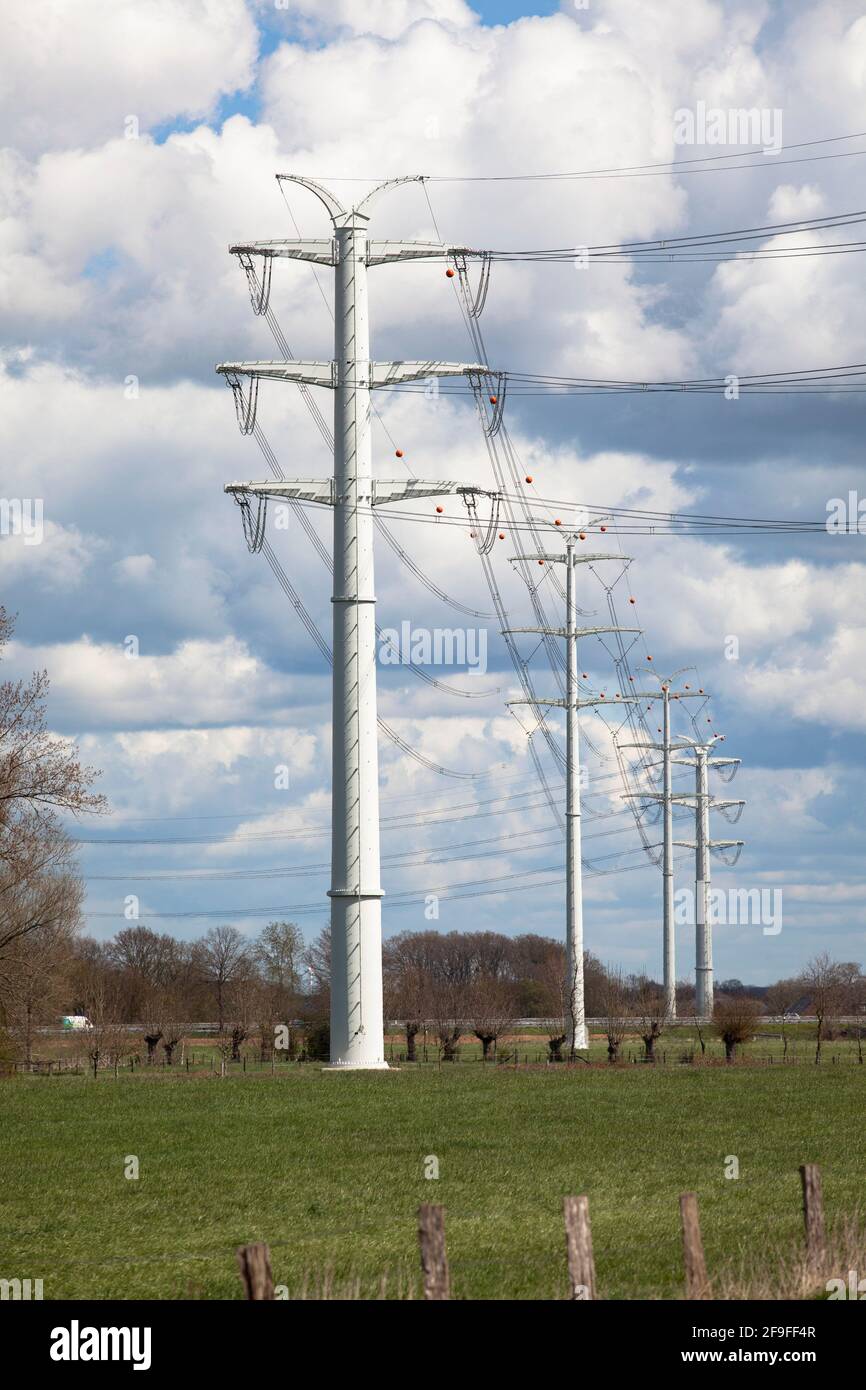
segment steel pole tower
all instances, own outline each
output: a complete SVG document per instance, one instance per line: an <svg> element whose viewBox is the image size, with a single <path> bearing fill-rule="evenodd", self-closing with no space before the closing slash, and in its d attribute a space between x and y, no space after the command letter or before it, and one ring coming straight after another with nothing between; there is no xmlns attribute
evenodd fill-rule
<svg viewBox="0 0 866 1390"><path fill-rule="evenodd" d="M722 737L717 735L703 745L688 739L677 749L693 754L695 773L695 792L693 797L686 794L677 797L676 801L686 804L693 799L695 803L695 842L676 841L695 849L695 961L696 983L695 1013L702 1018L712 1017L714 1003L712 940L712 920L710 908L711 873L710 849L742 846L742 841L713 841L710 835L709 810L743 805L743 801L722 801L710 797L708 775L709 766L738 765L739 758L710 758L712 750ZM675 759L680 764L688 759Z"/></svg>
<svg viewBox="0 0 866 1390"><path fill-rule="evenodd" d="M707 698L704 691L694 692L687 690L674 693L671 688L675 677L690 668L683 668L664 679L655 672L645 672L662 681L659 693L650 692L646 698L663 700L662 745L630 744L619 744L620 748L652 748L662 751L663 783L663 794L641 793L631 794L625 799L640 799L661 802L663 809L663 843L662 847L663 899L663 984L666 1013L671 1020L677 1017L676 992L676 940L673 910L674 883L673 862L673 814L670 699Z"/></svg>
<svg viewBox="0 0 866 1390"><path fill-rule="evenodd" d="M367 207L377 192L415 179L392 179L347 210L332 193L305 177L279 175L305 186L326 206L333 224L333 239L250 243L230 248L242 258L282 256L334 266L334 362L226 363L217 367L236 389L240 377L271 378L329 386L334 390L334 478L229 485L227 491L264 497L282 496L330 504L333 508L333 597L332 811L331 902L331 1066L349 1069L387 1069L384 1057L381 923L375 599L372 507L381 503L457 491L457 483L373 480L371 434L371 389L432 376L490 374L485 365L433 362L371 362L367 294L367 267L399 260L442 258L455 250L438 243L369 241Z"/></svg>
<svg viewBox="0 0 866 1390"><path fill-rule="evenodd" d="M566 901L566 953L567 961L566 994L569 1028L568 1044L570 1051L588 1048L585 1018L582 893L580 778L580 754L578 718L577 649L575 614L575 570L574 539L569 535L566 546Z"/></svg>
<svg viewBox="0 0 866 1390"><path fill-rule="evenodd" d="M695 750L696 846L695 910L696 936L696 1013L702 1017L709 1017L713 1010L713 992L712 937L709 916L710 865L709 858L708 748L700 747Z"/></svg>
<svg viewBox="0 0 866 1390"><path fill-rule="evenodd" d="M588 1048L585 1010L582 890L579 708L613 703L603 695L580 699L577 675L577 642L580 637L610 632L639 632L641 629L610 626L576 627L575 570L576 564L611 559L621 560L627 557L599 554L577 555L575 545L576 535L567 535L564 554L536 554L511 558L566 564L566 611L564 628L546 628L532 627L508 629L510 633L529 632L564 637L566 642L566 690L564 700L509 701L510 705L528 704L564 707L566 712L566 972L565 986L567 1043L571 1053ZM635 702L639 697L633 694L624 698L629 702Z"/></svg>

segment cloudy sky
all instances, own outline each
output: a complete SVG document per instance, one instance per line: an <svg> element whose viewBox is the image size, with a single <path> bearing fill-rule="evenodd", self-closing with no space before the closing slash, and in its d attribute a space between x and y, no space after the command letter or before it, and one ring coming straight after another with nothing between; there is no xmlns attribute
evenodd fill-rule
<svg viewBox="0 0 866 1390"><path fill-rule="evenodd" d="M596 245L744 228L857 211L866 191L866 141L789 148L860 131L866 106L866 4L595 0L587 4L444 0L43 0L6 18L0 112L3 491L7 499L42 499L43 538L1 537L2 601L20 617L6 673L46 666L52 678L51 723L102 769L112 817L79 828L87 888L88 930L101 937L118 930L130 894L147 924L191 937L224 920L253 933L271 916L293 916L312 937L327 919L330 671L261 555L249 555L225 481L269 476L253 439L241 437L216 362L275 356L229 242L328 233L320 206L300 189L279 193L277 171L335 180L345 200L396 174L432 175L378 203L372 233L499 249ZM746 840L737 867L714 866L718 886L783 890L783 930L720 924L715 945L717 976L765 982L793 971L818 949L866 962L866 877L863 870L864 645L862 536L620 537L613 526L606 540L634 561L608 570L619 614L645 630L630 657L712 691L707 717L743 766L728 794L748 800L737 831L714 819L714 834ZM429 760L475 779L433 773L381 739L385 933L428 926L563 933L562 843L526 750L532 716L505 708L520 692L495 620L470 618L433 592L377 537L378 622L387 627L484 629L489 669L426 668L447 690L383 665L379 713ZM678 379L837 366L866 359L861 258L856 254L766 261L653 265L495 264L482 323L492 364L517 371L626 380ZM865 491L862 396L642 395L510 398L506 421L536 516L552 516L545 500L727 516L824 520L829 499ZM608 724L587 716L586 945L604 960L660 972L660 880L624 807ZM493 483L471 398L389 393L376 402L375 471L396 477L395 442L417 476ZM433 263L373 270L369 289L375 358L473 359L453 286ZM786 149L746 167L693 175L666 164L736 150L677 144L677 113L699 107L774 112ZM390 532L447 599L489 614L490 596L467 526L436 525L426 504ZM295 356L331 357L330 271L277 263L271 304ZM328 476L329 456L295 386L263 384L258 419L287 476ZM295 517L282 529L268 538L309 613L329 636L329 573ZM514 625L533 622L526 589L509 564L513 537L494 548L493 565ZM613 170L661 164L642 176L490 182L490 175ZM597 689L616 688L609 651L587 640L580 659ZM581 572L578 603L604 623L608 609L599 578ZM679 931L679 976L694 971L692 934ZM534 654L537 691L554 695L554 675ZM561 796L561 774L538 739L548 778ZM425 894L439 894L439 922L425 920ZM800 237L810 247L845 238L829 231ZM309 515L327 545L329 516ZM685 850L677 885L691 878Z"/></svg>

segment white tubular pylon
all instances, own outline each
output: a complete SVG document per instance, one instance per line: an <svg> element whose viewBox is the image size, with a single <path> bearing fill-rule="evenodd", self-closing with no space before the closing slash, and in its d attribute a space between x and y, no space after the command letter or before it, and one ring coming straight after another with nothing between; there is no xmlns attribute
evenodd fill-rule
<svg viewBox="0 0 866 1390"><path fill-rule="evenodd" d="M695 801L695 840L674 842L695 849L695 971L696 977L695 1012L699 1018L712 1018L714 1006L714 992L711 893L711 849L742 847L743 841L711 840L709 816L710 810L743 803L720 801L710 796L708 771L710 766L739 765L739 758L711 758L712 751L723 736L715 735L704 744L687 738L675 748L692 754L695 771L695 794L680 794L673 799L683 805ZM690 760L677 758L675 762L688 764Z"/></svg>
<svg viewBox="0 0 866 1390"><path fill-rule="evenodd" d="M372 475L371 390L378 386L434 376L488 374L487 366L433 361L371 363L367 294L367 267L405 259L449 256L450 247L427 243L371 243L367 236L368 216L362 209L385 187L415 180L391 180L348 211L330 192L308 178L280 175L304 186L326 206L333 225L333 239L245 243L231 248L236 254L284 257L333 267L335 276L335 337L333 362L249 362L220 364L217 370L230 378L276 379L330 387L334 392L334 460L332 480L289 480L284 484L231 484L228 492L309 499L333 506L333 597L332 811L331 908L331 1066L343 1069L387 1069L384 1055L377 712L376 633L372 507L382 502L455 491L458 484L387 483L378 498Z"/></svg>
<svg viewBox="0 0 866 1390"><path fill-rule="evenodd" d="M580 628L576 627L575 566L579 563L628 558L609 554L577 555L574 535L568 535L564 553L517 556L511 558L566 564L566 619L564 628L521 627L507 630L512 633L531 632L563 637L566 641L566 698L508 701L512 705L524 704L564 707L566 712L566 939L565 1024L568 1050L571 1054L588 1048L585 1007L582 887L579 708L613 703L603 695L579 698L577 671L577 642L580 637L612 632L636 632L640 629L604 625ZM626 696L626 702L634 702L637 696Z"/></svg>
<svg viewBox="0 0 866 1390"><path fill-rule="evenodd" d="M619 743L619 748L651 748L663 752L663 789L661 794L640 792L628 795L625 799L661 803L663 808L662 872L663 876L663 922L662 937L663 983L666 1014L671 1021L677 1017L676 988L676 940L673 905L674 891L673 856L673 803L676 798L672 794L671 736L670 699L682 700L698 698L707 699L704 690L696 692L687 689L673 693L673 680L691 667L683 667L665 678L645 667L645 673L661 682L659 691L642 693L642 698L653 700L661 699L663 704L662 744Z"/></svg>

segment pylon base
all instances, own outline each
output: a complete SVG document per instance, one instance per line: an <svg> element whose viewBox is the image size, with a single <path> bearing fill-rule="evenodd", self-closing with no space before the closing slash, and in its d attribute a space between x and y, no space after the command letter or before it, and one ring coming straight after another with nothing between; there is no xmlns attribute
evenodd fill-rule
<svg viewBox="0 0 866 1390"><path fill-rule="evenodd" d="M369 1063L327 1064L320 1069L325 1072L385 1071L399 1069L391 1067L389 1063L384 1062L380 1063Z"/></svg>

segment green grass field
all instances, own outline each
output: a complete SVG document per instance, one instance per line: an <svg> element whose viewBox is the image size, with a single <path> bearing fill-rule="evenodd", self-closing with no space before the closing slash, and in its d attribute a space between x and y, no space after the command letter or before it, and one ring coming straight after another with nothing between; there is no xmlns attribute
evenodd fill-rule
<svg viewBox="0 0 866 1390"><path fill-rule="evenodd" d="M0 1082L1 1277L43 1278L46 1298L233 1298L241 1295L233 1248L259 1238L271 1243L275 1278L297 1297L307 1283L311 1297L329 1276L337 1286L358 1278L364 1296L376 1296L381 1275L388 1275L387 1297L417 1287L416 1211L420 1201L444 1202L456 1298L556 1298L566 1290L561 1206L563 1194L586 1192L590 1198L600 1295L609 1298L678 1297L682 1278L677 1197L685 1189L698 1192L709 1269L740 1252L759 1255L770 1241L796 1239L801 1228L798 1164L821 1163L829 1219L851 1213L863 1201L862 1119L866 1069L856 1066L511 1070L470 1066L347 1076L298 1067L271 1076L233 1074L225 1080L179 1075L20 1077ZM439 1158L439 1181L424 1180L426 1155ZM126 1155L139 1158L139 1180L124 1178ZM739 1157L740 1179L724 1178L725 1158Z"/></svg>

